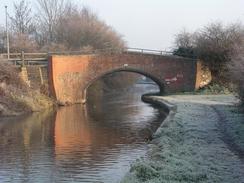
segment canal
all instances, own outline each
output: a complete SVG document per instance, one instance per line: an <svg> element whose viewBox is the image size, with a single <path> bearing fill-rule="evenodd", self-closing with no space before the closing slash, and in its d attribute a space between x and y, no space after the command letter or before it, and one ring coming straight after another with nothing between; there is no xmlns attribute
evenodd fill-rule
<svg viewBox="0 0 244 183"><path fill-rule="evenodd" d="M149 84L136 84L129 89L123 90L114 90L103 94L103 97L90 97L86 106L79 105L63 107L55 111L46 111L16 118L6 118L0 119L0 182L23 182L27 183L50 182L118 182L130 168L130 164L138 158L145 156L148 148L148 144L147 139L159 126L165 117L165 113L141 101L141 95L145 93L157 90L157 86Z"/></svg>

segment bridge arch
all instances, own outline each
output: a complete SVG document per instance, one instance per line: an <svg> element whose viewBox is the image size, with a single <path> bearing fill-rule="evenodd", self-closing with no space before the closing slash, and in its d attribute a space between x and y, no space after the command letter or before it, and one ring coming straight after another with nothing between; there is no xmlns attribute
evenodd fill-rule
<svg viewBox="0 0 244 183"><path fill-rule="evenodd" d="M147 54L123 53L96 53L98 54L86 55L50 55L48 63L48 74L50 93L59 103L63 105L81 103L85 101L87 88L96 80L107 74L121 71L138 73L152 79L159 87L161 93L168 93L186 91L194 91L199 84L203 72L201 72L201 63L199 66L198 61L180 57L159 55Z"/></svg>
<svg viewBox="0 0 244 183"><path fill-rule="evenodd" d="M155 76L149 73L139 69L131 67L121 67L123 68L118 68L107 71L95 77L88 82L84 88L83 93L83 95L82 102L85 103L87 99L87 91L90 86L96 81L107 75L118 72L130 72L139 74L145 76L149 78L153 81L158 85L159 89L160 90L158 94L163 94L165 89L165 85L162 79L161 80Z"/></svg>

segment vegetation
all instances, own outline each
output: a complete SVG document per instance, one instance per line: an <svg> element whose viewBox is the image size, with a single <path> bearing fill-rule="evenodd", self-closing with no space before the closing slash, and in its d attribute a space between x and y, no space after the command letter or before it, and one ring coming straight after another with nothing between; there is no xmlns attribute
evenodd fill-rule
<svg viewBox="0 0 244 183"><path fill-rule="evenodd" d="M196 58L195 47L194 42L194 38L193 34L185 31L187 30L183 30L183 31L177 34L175 38L175 44L177 48L173 52L174 55L182 56L185 57Z"/></svg>
<svg viewBox="0 0 244 183"><path fill-rule="evenodd" d="M54 103L51 99L44 95L42 95L39 91L35 91L29 88L23 81L18 74L19 72L16 68L11 65L7 64L0 63L0 116L4 116L17 115L29 112L40 111L53 106L55 104Z"/></svg>
<svg viewBox="0 0 244 183"><path fill-rule="evenodd" d="M23 50L28 52L39 51L72 51L83 50L90 51L95 49L116 48L122 48L126 44L119 34L104 22L93 12L88 8L75 6L72 1L62 0L36 0L38 8L38 14L32 11L30 4L26 0L22 0L14 3L14 13L10 18L10 38L11 52L19 52ZM230 82L235 83L240 98L243 102L244 85L243 77L243 61L244 29L242 25L236 24L224 25L220 23L212 23L192 33L185 31L185 30L176 35L175 41L176 47L173 54L181 56L202 59L210 69L213 75L213 87L217 82L217 85L222 85L226 88ZM0 52L7 52L4 46L5 38L5 31L4 27L0 26Z"/></svg>
<svg viewBox="0 0 244 183"><path fill-rule="evenodd" d="M243 56L244 36L244 29L242 25L238 24L224 25L220 23L212 23L197 31L193 33L183 31L176 35L175 43L177 48L175 49L174 54L181 56L194 58L198 58L204 61L211 71L213 78L213 85L217 84L223 86L224 88L232 86L230 83L235 83L237 90L243 103L244 84L243 77L243 70L244 60Z"/></svg>
<svg viewBox="0 0 244 183"><path fill-rule="evenodd" d="M228 68L231 76L232 82L236 84L237 88L237 91L242 102L242 107L244 112L244 45L241 45L241 47L237 48L236 47L238 54L233 57L230 63L228 63Z"/></svg>
<svg viewBox="0 0 244 183"><path fill-rule="evenodd" d="M244 148L244 123L243 125L244 114L236 112L236 108L233 104L235 97L223 95L203 95L199 96L195 95L189 95L185 96L181 95L179 96L174 96L162 97L166 100L177 105L177 113L168 116L161 127L158 129L150 146L150 150L146 157L138 160L132 164L130 171L121 182L126 183L162 183L166 182L175 183L193 183L232 182L243 182L243 165L241 161Z"/></svg>
<svg viewBox="0 0 244 183"><path fill-rule="evenodd" d="M38 51L75 51L84 49L87 50L111 48L120 48L125 46L125 43L121 36L115 30L99 19L99 17L88 8L75 6L72 1L60 0L35 0L38 7L38 14L32 11L30 4L26 0L22 0L14 3L14 15L10 17L10 46L11 52L19 52L23 50L27 52ZM6 52L4 45L5 37L4 28L0 28L0 52Z"/></svg>
<svg viewBox="0 0 244 183"><path fill-rule="evenodd" d="M125 43L121 36L115 30L99 19L99 17L88 8L75 6L72 1L62 0L36 0L38 14L32 11L31 4L24 0L14 2L14 11L13 15L9 15L9 26L10 48L10 52L18 52L22 51L29 52L65 51L82 51L80 50L90 51L98 49L115 48L123 48ZM0 113L6 115L17 114L21 112L35 111L41 109L39 98L45 97L38 91L33 91L25 85L17 75L17 71L9 65L1 65L0 82L0 94L2 98L0 102ZM6 53L6 31L4 27L0 25L0 53ZM48 93L45 87L41 86L40 90L44 93ZM119 78L122 80L122 84L127 84L127 78ZM104 84L101 88L106 87L106 77L103 82ZM47 105L44 103L43 107ZM16 82L13 84L10 82Z"/></svg>

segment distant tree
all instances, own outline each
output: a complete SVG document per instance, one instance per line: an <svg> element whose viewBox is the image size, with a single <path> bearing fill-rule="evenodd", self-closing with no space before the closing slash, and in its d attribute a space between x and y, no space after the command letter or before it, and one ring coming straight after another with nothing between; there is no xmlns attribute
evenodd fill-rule
<svg viewBox="0 0 244 183"><path fill-rule="evenodd" d="M42 38L46 37L46 42L47 40L48 44L51 44L51 42L55 41L55 36L54 38L55 31L55 27L57 23L57 21L64 11L67 4L67 1L65 0L37 0L39 10L38 15L39 26L41 33L44 37Z"/></svg>
<svg viewBox="0 0 244 183"><path fill-rule="evenodd" d="M11 26L12 30L14 33L23 34L29 34L33 32L35 28L33 21L33 17L31 13L31 9L29 4L27 1L23 0L22 0L19 3L15 2L14 3L14 16L12 16L10 17L11 21Z"/></svg>
<svg viewBox="0 0 244 183"><path fill-rule="evenodd" d="M21 2L14 2L14 15L10 16L11 24L11 29L9 33L10 37L10 48L11 52L16 52L25 51L29 52L32 51L36 51L38 48L37 44L36 44L34 36L35 36L36 29L33 16L31 12L31 8L29 3L24 0L19 1Z"/></svg>
<svg viewBox="0 0 244 183"><path fill-rule="evenodd" d="M186 48L189 47L193 47L194 45L194 37L192 33L188 32L184 29L182 31L175 36L175 45L178 47L182 47Z"/></svg>
<svg viewBox="0 0 244 183"><path fill-rule="evenodd" d="M87 7L80 8L71 3L73 1L61 0L36 0L38 7L38 15L34 16L32 15L30 5L26 0L22 0L19 2L14 4L14 14L11 18L11 26L10 37L11 51L18 52L22 50L28 51L32 51L40 49L43 51L53 51L76 50L83 50L90 51L95 49L116 48L121 48L125 46L125 43L121 36L114 29L98 18L98 16Z"/></svg>
<svg viewBox="0 0 244 183"><path fill-rule="evenodd" d="M35 52L39 50L39 47L34 38L35 37L32 37L27 34L23 34L17 33L19 34L12 34L10 38L10 43L11 47L10 48L11 52L18 52L18 53L22 51L29 52Z"/></svg>
<svg viewBox="0 0 244 183"><path fill-rule="evenodd" d="M119 34L109 26L99 19L96 14L92 12L89 8L83 7L81 10L76 7L72 6L67 6L64 13L60 16L55 27L55 34L56 42L59 44L65 45L68 49L73 50L87 49L91 50L94 49L115 48L121 48L125 46L125 43Z"/></svg>
<svg viewBox="0 0 244 183"><path fill-rule="evenodd" d="M175 46L177 47L173 52L174 55L182 56L185 57L196 58L195 48L194 41L194 34L192 34L183 30L175 36Z"/></svg>

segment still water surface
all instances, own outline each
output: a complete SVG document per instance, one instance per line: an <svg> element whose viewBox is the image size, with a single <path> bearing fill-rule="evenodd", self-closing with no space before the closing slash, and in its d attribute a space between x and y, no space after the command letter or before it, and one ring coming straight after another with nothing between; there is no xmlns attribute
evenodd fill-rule
<svg viewBox="0 0 244 183"><path fill-rule="evenodd" d="M78 105L68 107L64 107L55 112L48 112L38 113L16 119L0 119L0 182L21 182L25 183L52 182L118 182L130 168L130 164L138 158L145 155L148 147L145 139L155 131L161 123L165 116L164 112L151 107L140 100L142 94L156 88L150 85L136 85L127 92L115 91L106 94L97 101L89 102L86 106Z"/></svg>

